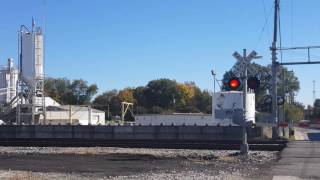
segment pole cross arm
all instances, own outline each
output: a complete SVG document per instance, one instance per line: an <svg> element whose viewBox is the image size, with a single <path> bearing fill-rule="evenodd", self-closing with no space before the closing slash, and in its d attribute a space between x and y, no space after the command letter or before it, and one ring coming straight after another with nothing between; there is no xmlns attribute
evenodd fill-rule
<svg viewBox="0 0 320 180"><path fill-rule="evenodd" d="M320 61L307 61L303 62L291 62L277 63L280 65L297 65L312 64L320 64Z"/></svg>
<svg viewBox="0 0 320 180"><path fill-rule="evenodd" d="M244 59L236 50L232 55L233 57L239 61L243 61Z"/></svg>

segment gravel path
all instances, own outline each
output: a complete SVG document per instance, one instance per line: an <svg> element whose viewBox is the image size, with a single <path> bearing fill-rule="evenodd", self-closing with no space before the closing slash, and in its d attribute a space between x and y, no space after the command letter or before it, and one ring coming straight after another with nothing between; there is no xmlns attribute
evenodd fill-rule
<svg viewBox="0 0 320 180"><path fill-rule="evenodd" d="M238 151L227 151L217 150L213 151L207 150L189 150L185 149L181 150L171 149L135 149L98 147L82 148L38 147L0 147L0 179L140 179L167 179L258 179L273 179L266 174L273 162L277 162L278 152L256 151L251 151L247 157L239 155Z"/></svg>

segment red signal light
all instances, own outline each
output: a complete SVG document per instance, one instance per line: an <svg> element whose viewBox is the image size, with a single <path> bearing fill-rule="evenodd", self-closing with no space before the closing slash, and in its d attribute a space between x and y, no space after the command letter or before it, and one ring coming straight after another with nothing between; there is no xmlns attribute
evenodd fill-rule
<svg viewBox="0 0 320 180"><path fill-rule="evenodd" d="M241 84L238 78L233 78L229 80L228 84L230 88L230 89L235 90L237 90Z"/></svg>

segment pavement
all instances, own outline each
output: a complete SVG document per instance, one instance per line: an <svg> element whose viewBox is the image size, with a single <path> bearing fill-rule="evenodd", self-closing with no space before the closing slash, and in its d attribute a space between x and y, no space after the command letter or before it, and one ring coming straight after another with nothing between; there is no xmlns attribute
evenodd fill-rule
<svg viewBox="0 0 320 180"><path fill-rule="evenodd" d="M270 173L273 175L273 180L277 180L279 179L283 180L288 179L320 179L320 130L309 129L299 128L295 128L295 136L296 140L288 143L286 148L281 152L279 161L272 169Z"/></svg>

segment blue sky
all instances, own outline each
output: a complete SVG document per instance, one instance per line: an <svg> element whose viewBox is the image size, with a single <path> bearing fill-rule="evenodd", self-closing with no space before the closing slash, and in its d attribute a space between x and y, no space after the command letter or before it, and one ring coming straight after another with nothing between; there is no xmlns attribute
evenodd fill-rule
<svg viewBox="0 0 320 180"><path fill-rule="evenodd" d="M8 57L17 58L17 30L22 23L31 27L31 17L35 18L37 24L45 27L46 42L45 47L45 70L46 76L57 77L66 77L72 79L81 78L98 85L100 92L116 88L133 87L144 85L151 80L161 78L167 78L174 79L180 82L193 81L202 89L213 89L213 83L210 70L215 69L220 80L224 72L231 68L235 61L231 54L235 51L241 52L244 47L249 51L254 50L264 57L256 62L264 65L272 62L269 48L272 38L273 0L226 0L222 1L214 0L31 0L27 1L13 0L1 0L0 13L0 60L3 65ZM320 45L320 10L320 1L316 0L303 1L299 0L281 0L281 14L282 46L294 46ZM295 72L301 83L301 89L296 99L306 104L312 104L312 80L316 79L316 92L320 97L320 80L317 81L319 65L289 66L288 68ZM305 56L304 52L291 52L284 54L284 60L302 60ZM320 59L320 51L314 51L311 56Z"/></svg>

